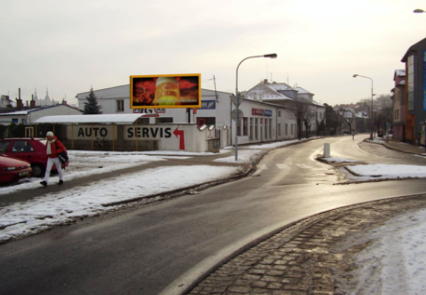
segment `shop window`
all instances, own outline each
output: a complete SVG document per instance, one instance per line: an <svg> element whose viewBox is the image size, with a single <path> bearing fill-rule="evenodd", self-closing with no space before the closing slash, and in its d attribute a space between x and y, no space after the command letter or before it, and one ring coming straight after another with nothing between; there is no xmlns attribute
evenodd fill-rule
<svg viewBox="0 0 426 295"><path fill-rule="evenodd" d="M256 118L255 121L255 140L258 140L258 118Z"/></svg>
<svg viewBox="0 0 426 295"><path fill-rule="evenodd" d="M159 123L173 123L173 118L171 117L162 117L164 118L158 117L160 118L156 118L156 122Z"/></svg>
<svg viewBox="0 0 426 295"><path fill-rule="evenodd" d="M253 118L250 118L250 131L249 136L250 140L253 140Z"/></svg>

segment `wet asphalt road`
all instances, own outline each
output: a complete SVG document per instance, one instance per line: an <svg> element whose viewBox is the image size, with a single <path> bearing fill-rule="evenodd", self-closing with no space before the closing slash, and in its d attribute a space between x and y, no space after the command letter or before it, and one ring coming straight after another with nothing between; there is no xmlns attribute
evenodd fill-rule
<svg viewBox="0 0 426 295"><path fill-rule="evenodd" d="M333 185L341 179L342 174L329 166L313 159L322 149L324 142L332 142L332 155L358 157L367 162L396 163L406 163L407 160L372 156L360 149L356 143L346 137L317 140L272 151L259 163L259 170L254 175L236 182L210 188L197 195L184 196L177 199L109 214L98 218L93 218L68 227L61 227L39 235L0 246L0 294L158 294L166 288L169 294L177 294L198 276L242 247L266 234L287 224L314 214L342 206L388 197L426 192L425 180L392 181L351 185Z"/></svg>

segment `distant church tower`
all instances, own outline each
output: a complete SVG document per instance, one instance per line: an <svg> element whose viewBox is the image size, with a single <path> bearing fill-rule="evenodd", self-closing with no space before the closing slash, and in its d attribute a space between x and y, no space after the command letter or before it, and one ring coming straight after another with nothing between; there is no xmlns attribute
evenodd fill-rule
<svg viewBox="0 0 426 295"><path fill-rule="evenodd" d="M44 99L46 103L51 101L50 100L48 93L48 89L46 89L46 95L45 99Z"/></svg>
<svg viewBox="0 0 426 295"><path fill-rule="evenodd" d="M35 101L38 101L39 100L37 95L37 91L35 87L35 90L34 97L33 97Z"/></svg>

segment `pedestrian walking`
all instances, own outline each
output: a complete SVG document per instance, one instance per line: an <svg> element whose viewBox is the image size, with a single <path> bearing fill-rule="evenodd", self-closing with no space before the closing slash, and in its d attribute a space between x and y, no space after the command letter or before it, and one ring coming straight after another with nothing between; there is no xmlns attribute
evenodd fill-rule
<svg viewBox="0 0 426 295"><path fill-rule="evenodd" d="M352 130L352 137L354 141L355 134L354 130L353 132Z"/></svg>
<svg viewBox="0 0 426 295"><path fill-rule="evenodd" d="M44 180L39 183L42 185L47 186L49 180L50 172L52 168L53 164L55 164L57 170L59 175L59 180L58 185L63 185L63 175L61 167L61 162L59 158L58 159L58 154L62 152L67 152L64 146L50 130L46 135L47 140L46 147L46 153L48 157L47 165L45 173Z"/></svg>

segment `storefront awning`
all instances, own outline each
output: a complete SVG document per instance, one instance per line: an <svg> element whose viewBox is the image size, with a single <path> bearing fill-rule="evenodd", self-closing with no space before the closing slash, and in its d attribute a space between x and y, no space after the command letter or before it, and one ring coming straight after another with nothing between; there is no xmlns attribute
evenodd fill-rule
<svg viewBox="0 0 426 295"><path fill-rule="evenodd" d="M43 123L51 123L74 124L90 124L94 123L105 124L132 124L138 119L143 116L140 114L102 114L98 115L67 115L47 116L39 118L35 122L36 124Z"/></svg>

